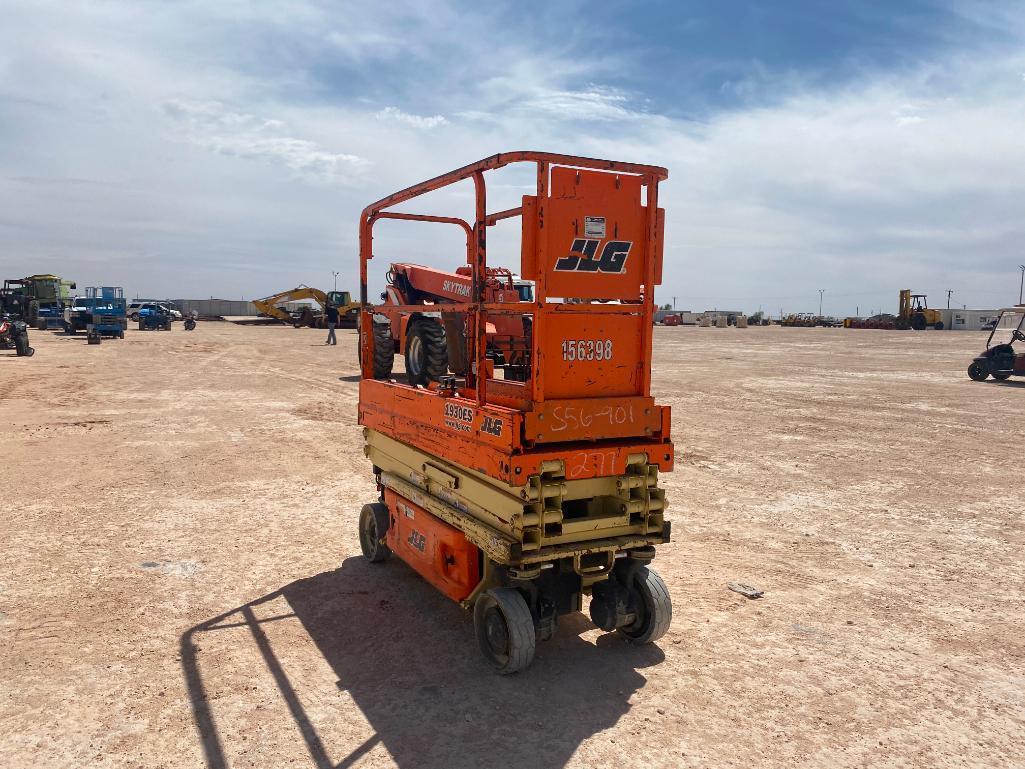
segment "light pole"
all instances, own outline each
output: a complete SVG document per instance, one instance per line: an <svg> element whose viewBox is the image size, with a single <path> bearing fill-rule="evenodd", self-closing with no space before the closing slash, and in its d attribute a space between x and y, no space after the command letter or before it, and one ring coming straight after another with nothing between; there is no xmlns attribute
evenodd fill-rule
<svg viewBox="0 0 1025 769"><path fill-rule="evenodd" d="M334 290L337 291L337 278L340 273L337 271L332 271L332 274L334 278Z"/></svg>
<svg viewBox="0 0 1025 769"><path fill-rule="evenodd" d="M821 319L822 315L823 296L825 289L819 289L820 296L819 311L818 315Z"/></svg>
<svg viewBox="0 0 1025 769"><path fill-rule="evenodd" d="M950 309L950 304L951 296L953 292L953 290L947 290L947 296L948 294L947 303L947 309Z"/></svg>
<svg viewBox="0 0 1025 769"><path fill-rule="evenodd" d="M1021 280L1019 296L1019 305L1023 303L1023 291L1025 291L1025 265L1019 265L1019 269L1021 270Z"/></svg>

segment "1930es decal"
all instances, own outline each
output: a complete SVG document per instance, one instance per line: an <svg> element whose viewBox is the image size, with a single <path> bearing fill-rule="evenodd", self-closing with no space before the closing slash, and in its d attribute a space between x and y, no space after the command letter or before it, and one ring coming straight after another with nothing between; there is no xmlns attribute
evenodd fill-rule
<svg viewBox="0 0 1025 769"><path fill-rule="evenodd" d="M629 241L608 240L602 249L599 256L595 259L601 240L589 238L575 238L570 248L570 254L561 258L557 261L554 269L558 271L573 272L598 272L620 274L624 272L627 258L633 243Z"/></svg>

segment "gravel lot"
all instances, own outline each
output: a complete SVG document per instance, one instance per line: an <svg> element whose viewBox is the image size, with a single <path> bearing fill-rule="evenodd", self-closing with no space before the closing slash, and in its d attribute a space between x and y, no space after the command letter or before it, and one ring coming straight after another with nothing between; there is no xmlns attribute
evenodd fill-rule
<svg viewBox="0 0 1025 769"><path fill-rule="evenodd" d="M1025 383L971 383L964 370L986 337L978 333L759 328L739 329L656 328L654 394L673 407L678 469L665 477L675 540L654 561L675 599L673 628L657 646L635 649L599 632L583 617L567 619L524 674L497 678L478 655L469 618L397 560L372 567L359 556L356 513L375 494L356 419L355 333L340 330L338 347L324 347L320 331L203 322L195 332L138 332L94 346L49 332L31 333L37 356L24 360L0 350L0 534L0 767L479 767L1025 766L1025 540L1020 489ZM755 602L725 589L730 580L758 586L766 595Z"/></svg>

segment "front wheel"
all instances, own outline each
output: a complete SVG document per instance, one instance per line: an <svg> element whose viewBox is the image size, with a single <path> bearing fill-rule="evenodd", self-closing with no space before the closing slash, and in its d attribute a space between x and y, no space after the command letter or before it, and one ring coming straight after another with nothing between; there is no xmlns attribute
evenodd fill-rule
<svg viewBox="0 0 1025 769"><path fill-rule="evenodd" d="M479 646L486 659L503 675L517 672L529 666L534 657L536 638L534 622L529 608L521 593L513 588L494 588L483 594L474 604L474 627Z"/></svg>
<svg viewBox="0 0 1025 769"><path fill-rule="evenodd" d="M426 385L431 381L437 381L448 372L448 354L446 337L444 327L438 319L422 317L415 321L411 321L407 331L405 357L407 379L410 385Z"/></svg>
<svg viewBox="0 0 1025 769"><path fill-rule="evenodd" d="M976 361L969 366L967 371L968 375L973 381L980 382L985 380L990 372L980 363Z"/></svg>
<svg viewBox="0 0 1025 769"><path fill-rule="evenodd" d="M630 589L636 594L637 618L633 624L617 629L630 644L640 645L651 643L662 637L669 629L672 617L672 607L667 588L658 573L647 567L641 567L635 572Z"/></svg>
<svg viewBox="0 0 1025 769"><path fill-rule="evenodd" d="M388 558L391 552L389 547L384 543L384 538L390 523L390 518L387 506L381 503L365 504L361 511L359 522L359 536L362 553L367 560L373 563L381 562Z"/></svg>

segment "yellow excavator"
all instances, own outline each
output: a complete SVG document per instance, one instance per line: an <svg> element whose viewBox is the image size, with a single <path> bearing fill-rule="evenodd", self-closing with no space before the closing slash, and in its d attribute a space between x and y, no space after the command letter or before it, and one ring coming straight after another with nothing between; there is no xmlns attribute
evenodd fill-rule
<svg viewBox="0 0 1025 769"><path fill-rule="evenodd" d="M305 327L326 328L326 316L324 312L329 304L338 308L339 318L339 327L356 327L358 317L359 303L352 301L350 291L336 291L326 292L300 284L300 286L259 299L254 299L253 303L260 313L279 320L284 323L290 323L296 328ZM317 313L307 305L295 316L279 305L292 301L300 301L305 299L312 299L320 305L321 311Z"/></svg>

